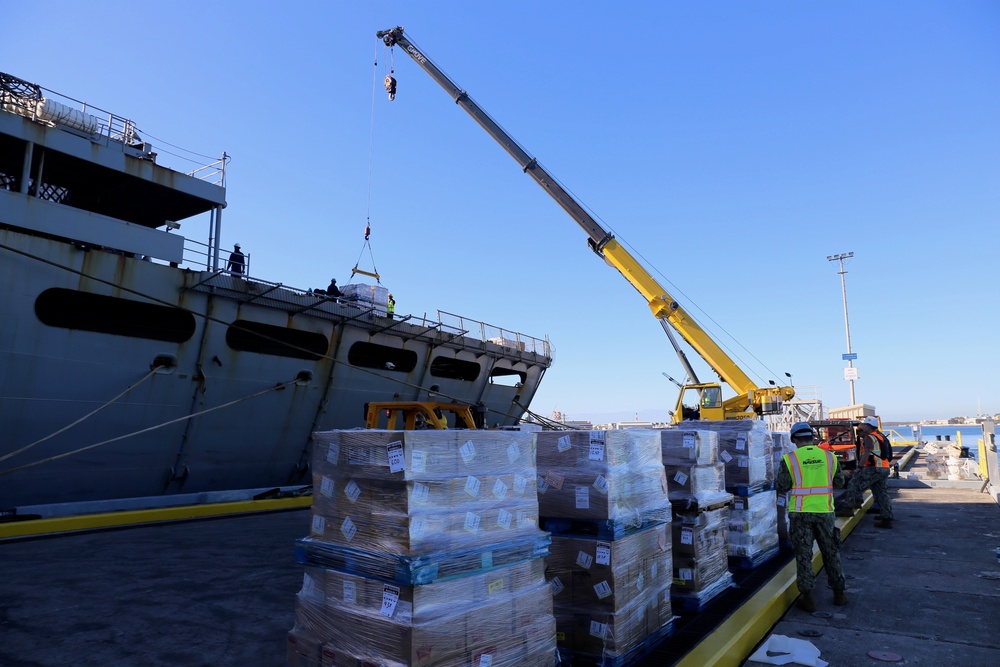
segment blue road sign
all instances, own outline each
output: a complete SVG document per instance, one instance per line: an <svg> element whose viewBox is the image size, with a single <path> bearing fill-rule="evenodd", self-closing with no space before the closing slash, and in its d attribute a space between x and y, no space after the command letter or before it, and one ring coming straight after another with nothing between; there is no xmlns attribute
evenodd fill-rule
<svg viewBox="0 0 1000 667"><path fill-rule="evenodd" d="M842 355L842 359L845 360L856 360L858 357L857 353L845 353L843 354Z"/></svg>

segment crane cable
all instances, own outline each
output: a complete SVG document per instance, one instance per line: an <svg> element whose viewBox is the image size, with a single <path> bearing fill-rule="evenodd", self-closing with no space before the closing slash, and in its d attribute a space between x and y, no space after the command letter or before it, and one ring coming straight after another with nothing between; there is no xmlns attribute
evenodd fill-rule
<svg viewBox="0 0 1000 667"><path fill-rule="evenodd" d="M372 194L374 151L374 134L376 99L376 92L378 76L378 42L376 42L374 62L374 72L372 90L369 149L368 182L367 187L367 210L366 223L364 231L364 242L355 265L352 271L352 277L358 273L375 277L376 281L380 283L378 272L376 267L370 242L371 228ZM366 248L368 251L373 271L369 273L358 269ZM388 80L392 77L387 75L385 81L388 88ZM395 85L393 80L393 90Z"/></svg>

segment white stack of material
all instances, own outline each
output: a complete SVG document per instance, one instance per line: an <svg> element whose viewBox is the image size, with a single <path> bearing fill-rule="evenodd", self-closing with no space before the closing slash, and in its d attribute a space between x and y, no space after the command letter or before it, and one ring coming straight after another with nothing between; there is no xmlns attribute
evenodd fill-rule
<svg viewBox="0 0 1000 667"><path fill-rule="evenodd" d="M695 423L697 429L707 429L717 432L719 436L720 460L726 465L726 480L727 490L735 494L746 494L772 488L775 476L772 435L762 420L726 420L724 421L700 421Z"/></svg>
<svg viewBox="0 0 1000 667"><path fill-rule="evenodd" d="M755 566L773 557L778 552L778 541L776 491L772 490L757 493L747 496L735 496L729 523L729 554L730 558L748 559L740 563L746 567Z"/></svg>
<svg viewBox="0 0 1000 667"><path fill-rule="evenodd" d="M675 510L703 510L727 503L733 498L726 490L725 466L719 462L719 435L713 431L687 428L671 428L660 431L662 460L666 473L670 500Z"/></svg>
<svg viewBox="0 0 1000 667"><path fill-rule="evenodd" d="M728 531L730 508L726 506L718 509L695 512L676 512L672 525L674 557L674 576L672 594L679 607L688 610L697 610L730 586L733 580L728 567Z"/></svg>
<svg viewBox="0 0 1000 667"><path fill-rule="evenodd" d="M356 301L362 304L373 305L379 307L383 310L387 308L388 300L388 289L380 285L375 285L360 283L354 283L343 286L341 289L342 299Z"/></svg>
<svg viewBox="0 0 1000 667"><path fill-rule="evenodd" d="M312 466L314 490L311 536L297 541L297 558L306 566L304 584L296 600L296 622L288 637L288 663L297 667L375 664L387 667L413 667L483 665L512 667L552 665L556 648L551 588L545 579L542 557L546 555L550 537L539 529L533 434L514 431L447 430L409 431L355 430L314 433Z"/></svg>
<svg viewBox="0 0 1000 667"><path fill-rule="evenodd" d="M543 431L535 434L538 476L537 484L539 512L542 517L556 519L605 521L621 528L636 528L656 522L668 521L671 515L664 468L661 459L659 430L613 430L608 431Z"/></svg>

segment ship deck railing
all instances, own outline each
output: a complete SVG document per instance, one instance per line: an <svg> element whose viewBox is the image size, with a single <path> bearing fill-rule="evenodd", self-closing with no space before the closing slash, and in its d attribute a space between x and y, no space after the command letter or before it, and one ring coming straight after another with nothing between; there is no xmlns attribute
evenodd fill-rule
<svg viewBox="0 0 1000 667"><path fill-rule="evenodd" d="M247 274L233 274L225 270L207 270L201 279L186 288L191 291L217 293L244 303L279 309L293 316L305 313L340 323L354 322L375 332L391 330L404 338L425 340L437 345L448 344L481 351L494 347L509 356L528 358L532 356L551 358L551 347L548 338L539 338L438 309L436 319L396 313L393 319L389 320L385 305L343 297L332 297L325 294L252 277Z"/></svg>
<svg viewBox="0 0 1000 667"><path fill-rule="evenodd" d="M203 155L168 143L145 132L141 132L134 121L86 102L6 74L0 74L3 84L0 88L0 109L52 126L108 147L119 147L121 151L139 158L159 163L157 159L160 153L170 155L173 160L183 161L185 168L161 165L225 188L225 169L230 157L224 153L218 158ZM48 99L67 109L45 109L42 103ZM156 153L148 139L154 139L161 147ZM162 145L169 146L172 150L163 150Z"/></svg>

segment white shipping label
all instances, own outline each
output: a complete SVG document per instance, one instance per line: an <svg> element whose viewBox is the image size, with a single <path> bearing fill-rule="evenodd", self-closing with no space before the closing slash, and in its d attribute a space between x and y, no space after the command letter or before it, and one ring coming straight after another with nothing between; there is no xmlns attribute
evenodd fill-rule
<svg viewBox="0 0 1000 667"><path fill-rule="evenodd" d="M342 524L341 531L345 538L349 542L351 542L357 531L357 528L351 519L347 517Z"/></svg>
<svg viewBox="0 0 1000 667"><path fill-rule="evenodd" d="M414 484L412 495L412 501L419 503L426 503L429 497L429 486L418 482Z"/></svg>
<svg viewBox="0 0 1000 667"><path fill-rule="evenodd" d="M593 484L596 489L603 494L607 494L609 486L608 481L603 475L598 475Z"/></svg>
<svg viewBox="0 0 1000 667"><path fill-rule="evenodd" d="M606 431L590 431L590 440L591 444L598 443L603 445L606 441Z"/></svg>
<svg viewBox="0 0 1000 667"><path fill-rule="evenodd" d="M600 565L611 565L611 544L608 542L597 542L596 547L596 563Z"/></svg>
<svg viewBox="0 0 1000 667"><path fill-rule="evenodd" d="M492 490L493 495L499 500L503 500L506 496L508 491L508 486L498 477Z"/></svg>
<svg viewBox="0 0 1000 667"><path fill-rule="evenodd" d="M422 450L413 450L411 454L411 468L414 473L424 473L426 470L426 451Z"/></svg>
<svg viewBox="0 0 1000 667"><path fill-rule="evenodd" d="M733 458L731 454L730 455L728 451L722 450L720 453L720 457L725 463L729 463Z"/></svg>
<svg viewBox="0 0 1000 667"><path fill-rule="evenodd" d="M748 468L749 464L749 458L747 457L740 457L738 461L738 467L744 468Z"/></svg>
<svg viewBox="0 0 1000 667"><path fill-rule="evenodd" d="M383 593L380 613L387 617L392 618L399 600L400 588L398 587L385 584L383 588Z"/></svg>
<svg viewBox="0 0 1000 667"><path fill-rule="evenodd" d="M681 471L677 471L673 477L673 480L678 484L684 486L688 480L688 476Z"/></svg>
<svg viewBox="0 0 1000 667"><path fill-rule="evenodd" d="M741 433L736 435L736 449L739 451L745 451L747 443L747 433Z"/></svg>
<svg viewBox="0 0 1000 667"><path fill-rule="evenodd" d="M683 447L688 448L694 448L696 441L694 433L685 433L682 437L682 443Z"/></svg>
<svg viewBox="0 0 1000 667"><path fill-rule="evenodd" d="M776 497L776 503L778 507L787 507L787 496L783 494Z"/></svg>
<svg viewBox="0 0 1000 667"><path fill-rule="evenodd" d="M576 501L576 509L589 509L589 487L580 485L576 487L575 491Z"/></svg>
<svg viewBox="0 0 1000 667"><path fill-rule="evenodd" d="M400 472L405 470L405 462L403 444L400 440L387 444L387 450L390 473Z"/></svg>
<svg viewBox="0 0 1000 667"><path fill-rule="evenodd" d="M692 581L694 577L693 576L693 568L680 568L679 571L680 579L687 581Z"/></svg>
<svg viewBox="0 0 1000 667"><path fill-rule="evenodd" d="M515 462L521 458L521 452L519 446L515 443L513 443L508 446L507 451L508 458L511 463Z"/></svg>
<svg viewBox="0 0 1000 667"><path fill-rule="evenodd" d="M519 494L524 494L526 490L526 486L528 481L527 477L520 475L515 475L514 480L514 487L515 491Z"/></svg>
<svg viewBox="0 0 1000 667"><path fill-rule="evenodd" d="M550 583L552 591L552 595L555 596L557 595L565 589L565 587L559 578L555 576Z"/></svg>
<svg viewBox="0 0 1000 667"><path fill-rule="evenodd" d="M510 512L501 508L498 513L497 520L496 524L506 530L509 530L512 522L513 516Z"/></svg>
<svg viewBox="0 0 1000 667"><path fill-rule="evenodd" d="M571 439L569 435L565 435L560 437L557 441L557 450L561 453L569 450L572 448Z"/></svg>
<svg viewBox="0 0 1000 667"><path fill-rule="evenodd" d="M476 454L476 450L474 445L471 440L465 443L460 449L460 453L464 462L467 464L471 462L475 458Z"/></svg>
<svg viewBox="0 0 1000 667"><path fill-rule="evenodd" d="M537 476L537 487L538 493L545 494L549 487L542 476Z"/></svg>
<svg viewBox="0 0 1000 667"><path fill-rule="evenodd" d="M471 475L467 477L464 491L473 498L478 498L481 485L481 481L477 477Z"/></svg>
<svg viewBox="0 0 1000 667"><path fill-rule="evenodd" d="M477 667L491 667L492 663L492 654L487 653L480 655L480 659Z"/></svg>
<svg viewBox="0 0 1000 667"><path fill-rule="evenodd" d="M535 524L534 520L528 512L520 509L517 513L516 518L517 527L521 529L529 527Z"/></svg>
<svg viewBox="0 0 1000 667"><path fill-rule="evenodd" d="M339 455L340 449L339 444L333 443L329 445L327 455L327 461L333 465L337 465L339 460Z"/></svg>
<svg viewBox="0 0 1000 667"><path fill-rule="evenodd" d="M581 550L578 553L576 564L585 569L589 569L593 562L593 557L586 552Z"/></svg>
<svg viewBox="0 0 1000 667"><path fill-rule="evenodd" d="M681 544L688 545L693 545L693 535L694 531L690 528L681 528Z"/></svg>
<svg viewBox="0 0 1000 667"><path fill-rule="evenodd" d="M343 586L343 601L352 604L357 604L356 587L356 583L353 581L344 581Z"/></svg>
<svg viewBox="0 0 1000 667"><path fill-rule="evenodd" d="M316 586L315 582L311 576L305 575L303 584L302 591L306 596L310 597L314 596L316 590Z"/></svg>
<svg viewBox="0 0 1000 667"><path fill-rule="evenodd" d="M319 515L314 515L312 520L312 524L311 528L313 533L323 533L325 526L325 521L323 517Z"/></svg>
<svg viewBox="0 0 1000 667"><path fill-rule="evenodd" d="M589 633L593 636L599 638L603 640L605 637L607 628L607 624L592 620L590 624L590 629Z"/></svg>
<svg viewBox="0 0 1000 667"><path fill-rule="evenodd" d="M744 501L741 499L735 499L734 502L734 509L739 510L743 510L744 508Z"/></svg>
<svg viewBox="0 0 1000 667"><path fill-rule="evenodd" d="M344 491L349 500L353 505L357 500L361 492L361 490L357 484L352 480L345 486Z"/></svg>
<svg viewBox="0 0 1000 667"><path fill-rule="evenodd" d="M473 533L478 533L481 521L481 516L472 512L467 512L464 527L466 531Z"/></svg>
<svg viewBox="0 0 1000 667"><path fill-rule="evenodd" d="M589 460L600 461L604 460L605 446L604 442L592 442L590 443L589 456Z"/></svg>
<svg viewBox="0 0 1000 667"><path fill-rule="evenodd" d="M612 594L612 590L610 585L605 580L593 586L598 599L603 599L608 596Z"/></svg>
<svg viewBox="0 0 1000 667"><path fill-rule="evenodd" d="M331 498L335 492L335 483L334 479L329 477L323 476L321 484L321 494Z"/></svg>

